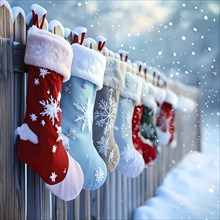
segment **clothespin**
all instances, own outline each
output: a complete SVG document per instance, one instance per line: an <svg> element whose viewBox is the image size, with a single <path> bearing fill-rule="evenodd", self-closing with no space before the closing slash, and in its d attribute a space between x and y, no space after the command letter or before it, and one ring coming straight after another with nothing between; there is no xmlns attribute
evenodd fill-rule
<svg viewBox="0 0 220 220"><path fill-rule="evenodd" d="M104 47L106 42L106 38L102 36L98 36L96 39L96 41L98 45L98 51L101 52L102 52L102 51Z"/></svg>
<svg viewBox="0 0 220 220"><path fill-rule="evenodd" d="M128 60L128 54L130 53L124 50L118 50L118 53L120 56L121 61L127 62Z"/></svg>
<svg viewBox="0 0 220 220"><path fill-rule="evenodd" d="M73 39L73 43L77 43L81 45L83 44L85 38L86 32L87 34L87 29L84 27L78 27L74 29L73 32L74 34Z"/></svg>
<svg viewBox="0 0 220 220"><path fill-rule="evenodd" d="M32 13L33 23L37 28L42 29L43 27L47 12L46 9L45 9L41 6L37 4L33 4L31 5ZM40 19L42 18L41 24L39 24L38 20Z"/></svg>

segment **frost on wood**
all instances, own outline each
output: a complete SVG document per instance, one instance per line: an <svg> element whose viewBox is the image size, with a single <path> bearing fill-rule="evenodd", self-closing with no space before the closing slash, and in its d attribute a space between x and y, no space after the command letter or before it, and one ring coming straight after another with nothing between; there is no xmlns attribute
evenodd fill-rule
<svg viewBox="0 0 220 220"><path fill-rule="evenodd" d="M83 104L79 103L73 103L73 105L76 109L77 110L82 114L76 116L78 117L73 121L77 123L79 122L82 122L81 131L85 131L83 130L87 127L89 132L91 132L93 119L93 103L92 105L91 101L89 97L85 106Z"/></svg>
<svg viewBox="0 0 220 220"><path fill-rule="evenodd" d="M49 23L49 31L52 32L53 31L56 26L57 28L57 26L61 28L63 34L64 32L64 28L60 21L56 20L51 20Z"/></svg>
<svg viewBox="0 0 220 220"><path fill-rule="evenodd" d="M4 0L2 1L0 1L0 8L3 6L7 8L10 14L12 22L13 20L13 14L10 6L8 2Z"/></svg>
<svg viewBox="0 0 220 220"><path fill-rule="evenodd" d="M17 128L17 132L20 137L21 140L28 140L33 143L36 144L38 144L38 139L37 135L33 132L31 130L27 124L25 123L23 124L22 125L22 126Z"/></svg>
<svg viewBox="0 0 220 220"><path fill-rule="evenodd" d="M12 10L13 17L14 21L15 21L18 15L21 14L24 19L25 19L25 14L24 10L20 7L16 6L17 7L13 7Z"/></svg>
<svg viewBox="0 0 220 220"><path fill-rule="evenodd" d="M73 31L74 34L80 37L81 37L82 33L87 33L87 28L83 27L76 27Z"/></svg>
<svg viewBox="0 0 220 220"><path fill-rule="evenodd" d="M47 10L45 9L41 6L37 4L33 4L32 3L31 8L35 13L36 14L38 15L38 19L42 18L44 14L47 14Z"/></svg>

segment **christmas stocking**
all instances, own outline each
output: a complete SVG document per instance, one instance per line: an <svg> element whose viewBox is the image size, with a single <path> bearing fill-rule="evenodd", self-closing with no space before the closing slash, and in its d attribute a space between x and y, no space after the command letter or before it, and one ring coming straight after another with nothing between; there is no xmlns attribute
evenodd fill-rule
<svg viewBox="0 0 220 220"><path fill-rule="evenodd" d="M142 142L142 145L143 157L145 161L146 166L151 165L155 160L157 158L158 142L156 131L155 122L156 122L155 117L157 105L154 99L155 91L154 87L150 84L148 84L148 94L144 96L142 96L143 108L143 113L141 119L141 134L140 138Z"/></svg>
<svg viewBox="0 0 220 220"><path fill-rule="evenodd" d="M135 104L140 103L141 87L141 82L142 84L141 78L137 76L126 72L125 77L125 85L124 90L120 93L119 105L116 119L114 136L120 152L120 159L118 164L116 168L123 174L128 177L132 178L136 177L141 173L144 168L144 161L140 153L136 151L133 145L132 138L132 117L134 109Z"/></svg>
<svg viewBox="0 0 220 220"><path fill-rule="evenodd" d="M66 201L73 199L80 193L83 183L83 173L78 163L74 161L66 151L62 144L61 127L61 110L60 105L62 82L68 80L70 76L70 68L73 56L70 45L65 40L46 31L38 29L34 26L28 30L27 45L25 55L25 63L29 65L28 70L28 82L26 108L26 112L23 126L17 128L17 132L20 137L18 148L18 154L19 158L29 165L46 183L46 186L57 196Z"/></svg>
<svg viewBox="0 0 220 220"><path fill-rule="evenodd" d="M107 169L105 163L99 155L94 147L92 138L93 116L94 106L96 95L96 91L101 89L103 85L103 79L106 62L105 57L96 51L78 44L73 44L72 48L74 56L73 58L70 81L66 82L63 87L61 104L63 115L62 127L64 136L68 139L67 144L69 141L69 152L77 162L81 165L84 175L84 183L83 188L89 190L94 190L100 187L104 182L107 176Z"/></svg>
<svg viewBox="0 0 220 220"><path fill-rule="evenodd" d="M115 143L114 134L114 130L113 130L115 122L118 107L119 97L119 92L123 89L124 85L124 81L125 79L124 74L127 67L125 63L110 57L106 57L106 67L104 77L104 84L102 89L97 92L94 111L93 136L94 145L98 152L105 162L107 166L109 172L115 169L116 165L118 164L119 158L119 152L117 144Z"/></svg>
<svg viewBox="0 0 220 220"><path fill-rule="evenodd" d="M170 128L170 122L172 118L172 112L174 107L177 103L178 99L176 95L170 90L167 89L166 92L166 96L164 101L161 107L159 115L157 117L156 127L159 140L159 143L162 145L166 145L168 144L171 137Z"/></svg>

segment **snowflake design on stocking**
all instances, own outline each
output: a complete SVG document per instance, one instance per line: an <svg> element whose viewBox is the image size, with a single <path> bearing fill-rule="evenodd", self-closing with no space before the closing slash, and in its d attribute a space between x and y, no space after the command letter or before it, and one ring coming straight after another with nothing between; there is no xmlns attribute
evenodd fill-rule
<svg viewBox="0 0 220 220"><path fill-rule="evenodd" d="M108 160L109 162L113 162L114 158L114 149L112 149L112 150L109 154L109 156Z"/></svg>
<svg viewBox="0 0 220 220"><path fill-rule="evenodd" d="M110 150L109 145L109 138L105 138L103 135L99 141L97 141L98 147L98 152L102 154L106 157L107 157L107 152L109 148Z"/></svg>
<svg viewBox="0 0 220 220"><path fill-rule="evenodd" d="M134 152L133 151L129 146L128 144L127 147L125 147L121 153L121 157L127 162L132 159L134 158Z"/></svg>
<svg viewBox="0 0 220 220"><path fill-rule="evenodd" d="M127 99L124 98L120 100L120 103L122 107L123 108L127 107Z"/></svg>
<svg viewBox="0 0 220 220"><path fill-rule="evenodd" d="M62 128L60 126L56 125L55 124L57 131L56 133L58 134L58 137L56 141L57 142L61 141L63 139L62 132Z"/></svg>
<svg viewBox="0 0 220 220"><path fill-rule="evenodd" d="M58 114L58 112L61 112L61 108L58 106L58 102L52 97L52 94L49 99L50 100L43 101L45 100L40 101L39 103L43 106L44 110L44 111L40 113L43 116L49 116L50 120L51 118L52 124L53 126L55 122L55 118L58 122L59 121Z"/></svg>
<svg viewBox="0 0 220 220"><path fill-rule="evenodd" d="M55 180L58 175L54 172L52 172L50 178L52 182L55 182Z"/></svg>
<svg viewBox="0 0 220 220"><path fill-rule="evenodd" d="M81 115L77 115L77 118L73 121L77 123L81 121L82 121L82 123L81 130L84 131L84 130L87 126L90 133L92 128L93 114L93 103L92 105L91 101L89 97L85 106L80 103L73 103L73 105L78 111L82 113Z"/></svg>
<svg viewBox="0 0 220 220"><path fill-rule="evenodd" d="M98 125L98 127L102 127L105 126L104 129L104 135L106 135L113 129L114 125L114 120L116 116L117 111L116 107L116 103L114 98L113 95L114 90L112 89L109 90L110 94L109 97L109 101L104 101L103 99L98 103L98 107L99 111L97 110L94 115L94 117L96 120L96 125Z"/></svg>
<svg viewBox="0 0 220 220"><path fill-rule="evenodd" d="M30 117L33 122L37 121L37 117L36 114L32 113L31 115L30 113Z"/></svg>
<svg viewBox="0 0 220 220"><path fill-rule="evenodd" d="M40 68L40 76L44 78L45 78L46 75L50 73L45 69L44 68Z"/></svg>
<svg viewBox="0 0 220 220"><path fill-rule="evenodd" d="M145 122L142 126L141 124L141 132L142 132L148 135L149 136L153 136L155 131L151 124L147 124Z"/></svg>
<svg viewBox="0 0 220 220"><path fill-rule="evenodd" d="M104 172L100 167L97 169L95 169L95 181L99 183L103 182L104 178Z"/></svg>

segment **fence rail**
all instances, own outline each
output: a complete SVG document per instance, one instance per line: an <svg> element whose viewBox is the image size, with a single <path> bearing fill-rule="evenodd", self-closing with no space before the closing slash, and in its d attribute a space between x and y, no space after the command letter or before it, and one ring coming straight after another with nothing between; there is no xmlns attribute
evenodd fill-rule
<svg viewBox="0 0 220 220"><path fill-rule="evenodd" d="M0 219L107 219L131 219L133 210L142 204L146 200L154 195L156 189L162 182L167 172L177 164L185 154L192 150L200 150L200 127L199 123L200 111L200 93L199 89L190 87L174 81L169 81L168 86L177 94L187 95L196 101L198 104L195 111L190 116L185 113L177 113L176 118L177 141L178 145L176 148L161 146L161 151L155 164L142 172L140 176L134 179L130 179L120 174L117 170L109 174L105 184L99 189L95 191L87 191L83 190L75 201L65 202L57 198L45 189L43 181L22 162L17 157L16 150L17 146L16 139L15 130L17 126L21 125L25 112L27 73L26 75L27 68L23 61L25 48L26 34L26 24L25 17L20 13L13 20L11 9L7 3L0 5L0 108L0 168L1 172L0 179ZM62 30L58 27L54 27L52 32L63 36ZM15 41L20 44L14 44Z"/></svg>

